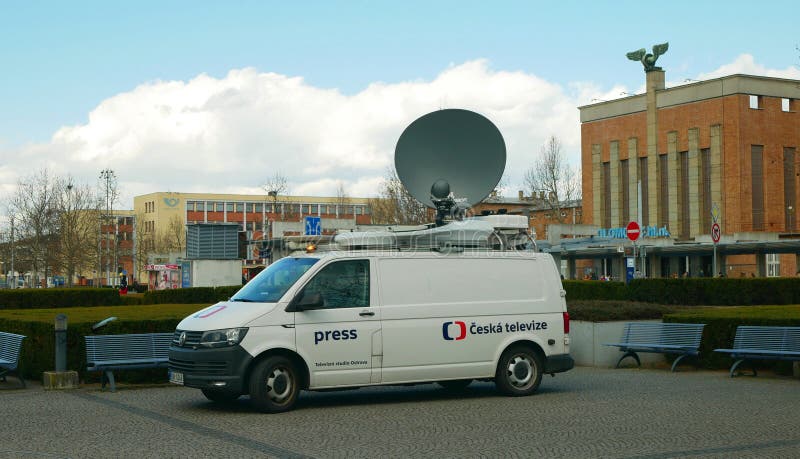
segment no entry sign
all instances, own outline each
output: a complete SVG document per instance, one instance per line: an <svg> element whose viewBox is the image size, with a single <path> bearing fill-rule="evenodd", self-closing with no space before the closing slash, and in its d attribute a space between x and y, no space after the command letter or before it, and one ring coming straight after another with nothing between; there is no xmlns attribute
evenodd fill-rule
<svg viewBox="0 0 800 459"><path fill-rule="evenodd" d="M635 241L639 238L640 234L640 227L638 223L632 220L626 227L626 232L627 236L631 241Z"/></svg>

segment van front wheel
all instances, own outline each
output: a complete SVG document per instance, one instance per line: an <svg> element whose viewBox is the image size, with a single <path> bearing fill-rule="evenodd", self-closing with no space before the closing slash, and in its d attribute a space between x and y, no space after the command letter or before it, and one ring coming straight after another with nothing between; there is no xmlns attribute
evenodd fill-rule
<svg viewBox="0 0 800 459"><path fill-rule="evenodd" d="M284 412L294 407L299 391L299 382L295 365L290 359L282 356L272 356L257 364L252 373L249 381L251 401L259 411L270 413Z"/></svg>
<svg viewBox="0 0 800 459"><path fill-rule="evenodd" d="M202 393L211 401L219 403L227 403L232 402L239 398L241 394L238 393L220 389L216 389L204 388L206 389L201 389Z"/></svg>
<svg viewBox="0 0 800 459"><path fill-rule="evenodd" d="M512 396L524 396L532 394L537 390L542 378L542 364L541 359L537 353L530 348L526 347L513 347L506 350L501 357L498 363L495 380L497 388L504 394Z"/></svg>

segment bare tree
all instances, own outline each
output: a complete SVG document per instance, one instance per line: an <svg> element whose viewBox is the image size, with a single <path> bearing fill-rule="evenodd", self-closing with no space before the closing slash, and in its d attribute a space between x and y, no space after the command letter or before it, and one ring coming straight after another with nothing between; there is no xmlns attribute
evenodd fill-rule
<svg viewBox="0 0 800 459"><path fill-rule="evenodd" d="M431 222L431 215L429 209L413 197L402 184L395 170L392 168L387 171L378 197L369 200L373 223L391 225L413 225Z"/></svg>
<svg viewBox="0 0 800 459"><path fill-rule="evenodd" d="M174 215L169 221L167 226L163 232L156 237L158 241L157 246L160 252L168 253L171 252L184 252L186 247L186 229L181 218L177 215Z"/></svg>
<svg viewBox="0 0 800 459"><path fill-rule="evenodd" d="M524 180L525 185L531 192L534 197L534 202L542 207L553 211L553 218L561 223L565 222L568 217L562 217L562 208L581 197L580 176L567 162L563 152L561 143L557 137L551 136L541 149L539 157L535 160L533 166L525 173Z"/></svg>
<svg viewBox="0 0 800 459"><path fill-rule="evenodd" d="M55 252L58 262L57 266L66 274L68 285L72 287L75 274L90 271L98 255L97 250L99 202L91 187L87 185L74 185L72 177L57 180L57 187L60 191L57 196L57 202L59 219L58 246Z"/></svg>
<svg viewBox="0 0 800 459"><path fill-rule="evenodd" d="M273 175L268 178L262 186L265 192L265 206L270 200L272 203L274 208L274 212L281 214L281 220L283 220L285 212L281 212L277 207L278 196L288 194L289 190L287 177L280 171L276 171ZM291 207L285 210L291 212ZM263 230L267 230L266 225Z"/></svg>
<svg viewBox="0 0 800 459"><path fill-rule="evenodd" d="M14 214L17 222L17 257L21 266L30 270L34 284L38 286L42 272L47 276L49 269L54 262L53 249L57 239L58 223L58 199L59 193L57 182L46 168L18 181L16 192L12 195L9 206L9 211Z"/></svg>
<svg viewBox="0 0 800 459"><path fill-rule="evenodd" d="M140 213L135 216L134 239L136 242L134 246L135 271L138 273L145 273L145 267L149 262L149 255L158 251L155 235L147 230L145 223L147 218L144 213Z"/></svg>
<svg viewBox="0 0 800 459"><path fill-rule="evenodd" d="M345 215L349 213L347 207L350 205L351 201L350 197L346 191L343 183L340 179L337 183L336 194L336 204L338 211L338 215Z"/></svg>
<svg viewBox="0 0 800 459"><path fill-rule="evenodd" d="M103 199L101 222L100 226L101 238L102 242L99 246L99 254L98 258L99 268L99 273L102 273L103 259L102 253L105 252L106 279L108 284L113 283L112 279L118 279L116 274L118 254L117 221L114 215L114 204L118 202L119 198L119 190L117 178L113 170L105 169L100 172L99 179L99 185L100 195ZM112 276L112 262L114 267Z"/></svg>

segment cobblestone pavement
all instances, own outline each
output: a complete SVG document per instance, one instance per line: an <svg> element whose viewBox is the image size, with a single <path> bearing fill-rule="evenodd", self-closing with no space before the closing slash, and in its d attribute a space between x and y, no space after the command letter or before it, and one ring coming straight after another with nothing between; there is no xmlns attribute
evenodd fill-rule
<svg viewBox="0 0 800 459"><path fill-rule="evenodd" d="M768 376L729 378L725 372L623 369L612 370L581 367L553 378L546 376L537 395L513 399L498 395L492 383L473 383L465 393L451 395L434 385L361 389L343 392L303 393L296 411L277 415L253 413L246 397L228 406L209 403L198 390L175 387L122 388L115 393L101 392L96 385L72 391L45 391L33 381L26 390L11 390L17 381L0 384L0 458L169 457L570 457L582 458L765 457L800 457L800 380Z"/></svg>

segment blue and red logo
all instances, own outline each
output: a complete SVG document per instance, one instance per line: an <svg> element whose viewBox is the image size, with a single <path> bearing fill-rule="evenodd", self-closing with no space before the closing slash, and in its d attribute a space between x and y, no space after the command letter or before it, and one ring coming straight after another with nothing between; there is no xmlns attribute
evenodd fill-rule
<svg viewBox="0 0 800 459"><path fill-rule="evenodd" d="M442 335L445 340L464 340L467 334L467 329L466 324L462 321L451 321L443 323L442 328ZM459 330L458 335L454 337L450 332L451 325L457 326Z"/></svg>

